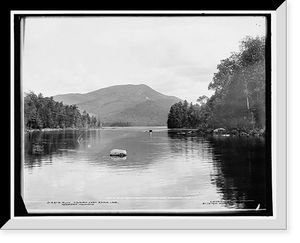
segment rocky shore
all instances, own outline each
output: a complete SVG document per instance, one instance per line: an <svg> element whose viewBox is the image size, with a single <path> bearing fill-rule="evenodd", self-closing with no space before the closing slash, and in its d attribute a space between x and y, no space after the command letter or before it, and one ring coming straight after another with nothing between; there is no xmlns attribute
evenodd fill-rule
<svg viewBox="0 0 300 243"><path fill-rule="evenodd" d="M183 128L181 129L172 129L171 131L177 134L178 135L190 136L207 135L226 136L230 136L249 137L251 136L256 137L264 137L266 132L265 128L257 129L259 128L249 130L247 129L227 129L223 128L209 129L206 130L202 129L195 129Z"/></svg>

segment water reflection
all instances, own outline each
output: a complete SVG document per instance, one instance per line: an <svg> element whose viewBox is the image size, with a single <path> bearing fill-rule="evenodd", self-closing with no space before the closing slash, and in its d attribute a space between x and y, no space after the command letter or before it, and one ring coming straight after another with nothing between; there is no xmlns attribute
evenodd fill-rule
<svg viewBox="0 0 300 243"><path fill-rule="evenodd" d="M199 159L206 160L211 160L212 158L212 150L209 141L206 137L194 136L188 136L179 134L177 133L179 132L170 130L169 132L168 130L168 135L171 140L170 145L171 151L174 153L183 153L188 156L199 156Z"/></svg>
<svg viewBox="0 0 300 243"><path fill-rule="evenodd" d="M266 164L265 149L265 138L232 137L214 136L197 137L193 136L187 136L186 132L169 131L168 135L174 141L170 143L171 151L175 153L184 153L190 157L196 154L202 163L211 164L213 169L210 173L210 180L212 184L216 185L217 191L222 197L223 202L227 208L250 209L255 209L259 203L261 208L266 208L266 173L265 168Z"/></svg>
<svg viewBox="0 0 300 243"><path fill-rule="evenodd" d="M93 130L83 131L60 131L27 133L25 137L25 173L26 199L39 201L44 200L79 200L83 199L96 200L108 197L189 197L191 200L140 201L129 201L120 205L121 209L142 208L172 208L185 209L255 208L259 202L263 208L265 204L265 157L264 140L260 138L206 137L191 136L161 129L154 129L152 133L147 132L142 128ZM127 157L117 158L110 156L110 151L116 148L127 150ZM42 144L44 148L43 153L34 154L32 148L35 144ZM223 201L226 203L219 205L207 205L212 201Z"/></svg>
<svg viewBox="0 0 300 243"><path fill-rule="evenodd" d="M249 208L255 209L259 203L262 209L266 207L266 195L265 146L264 138L248 138L234 137L232 138L216 136L212 136L207 138L212 149L213 163L214 170L211 174L211 181L217 186L218 190L222 195L223 200L226 202L226 206L230 208Z"/></svg>
<svg viewBox="0 0 300 243"><path fill-rule="evenodd" d="M76 136L80 132L75 130L70 131L66 131L62 130L63 131L39 132L33 131L35 132L26 133L24 136L25 141L24 145L25 153L25 166L31 169L34 167L41 167L43 162L47 161L47 163L52 163L53 156L57 155L58 156L64 156L75 151L79 146L76 140ZM43 150L42 152L38 154L33 152L36 145L42 146Z"/></svg>

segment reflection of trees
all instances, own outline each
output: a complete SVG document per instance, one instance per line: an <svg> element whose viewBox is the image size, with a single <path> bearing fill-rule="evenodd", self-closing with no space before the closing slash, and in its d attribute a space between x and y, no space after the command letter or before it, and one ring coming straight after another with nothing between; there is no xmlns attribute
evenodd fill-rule
<svg viewBox="0 0 300 243"><path fill-rule="evenodd" d="M266 207L266 172L265 168L266 164L265 157L265 153L264 138L242 138L236 137L232 138L215 136L208 138L210 145L212 149L214 172L211 176L211 180L217 187L226 203L227 207L254 209L259 203L262 209Z"/></svg>
<svg viewBox="0 0 300 243"><path fill-rule="evenodd" d="M168 135L172 140L173 141L169 143L171 150L172 153L176 153L178 152L183 153L187 155L197 154L201 158L206 159L210 157L211 157L211 150L209 146L206 144L208 143L206 138L204 137L185 135L187 134L181 134L181 132L179 132L172 130L168 130Z"/></svg>
<svg viewBox="0 0 300 243"><path fill-rule="evenodd" d="M25 139L24 149L25 161L25 167L32 168L36 166L39 167L42 165L42 161L48 160L46 161L52 162L52 156L55 154L61 156L66 153L70 149L74 149L78 147L77 138L79 131L73 130L64 130L60 131L52 131L34 132L26 133L24 137ZM33 153L33 146L38 145L43 146L43 152L38 154Z"/></svg>
<svg viewBox="0 0 300 243"><path fill-rule="evenodd" d="M226 203L226 207L243 208L256 208L257 204L260 204L262 208L266 206L266 177L265 165L266 167L264 138L214 137L209 136L203 137L181 135L176 132L169 132L167 135L165 132L149 134L150 133L139 132L135 133L126 131L91 131L85 132L82 136L83 140L80 144L76 141L82 131L67 131L37 132L27 133L25 137L25 167L30 168L41 166L44 161L51 162L53 156L62 156L67 155L69 149L92 150L88 153L83 153L84 160L96 167L106 167L114 170L118 169L123 170L145 170L171 156L181 154L188 156L192 156L201 163L212 163L213 169L211 173L211 183L216 185L218 192ZM126 149L128 153L128 157L123 160L114 160L110 158L109 153L114 148L119 148ZM198 172L188 171L187 172L192 174L192 181L186 184L191 192L199 188ZM32 153L32 143L39 143L44 145L44 153L36 155ZM199 168L196 166L190 168ZM182 188L185 182L183 180ZM176 188L178 191L181 187Z"/></svg>
<svg viewBox="0 0 300 243"><path fill-rule="evenodd" d="M226 207L230 208L247 209L255 209L259 203L262 208L266 208L266 169L265 142L264 138L209 136L203 137L191 136L170 130L168 134L172 141L170 144L171 152L177 153L177 152L185 154L187 156L196 156L205 163L211 163L213 167L211 174L211 183L215 185L218 193L224 201Z"/></svg>

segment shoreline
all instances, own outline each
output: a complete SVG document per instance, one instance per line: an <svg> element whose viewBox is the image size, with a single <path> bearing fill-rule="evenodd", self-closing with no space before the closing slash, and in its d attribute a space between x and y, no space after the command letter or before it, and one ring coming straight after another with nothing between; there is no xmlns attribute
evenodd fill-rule
<svg viewBox="0 0 300 243"><path fill-rule="evenodd" d="M204 135L225 136L229 136L250 137L264 137L265 135L265 129L260 129L256 128L247 130L246 129L240 130L242 129L223 129L225 128L209 129L206 130L194 128L169 128L168 130L175 133L177 132L177 135L184 135L189 136L187 135L195 136Z"/></svg>
<svg viewBox="0 0 300 243"><path fill-rule="evenodd" d="M59 131L74 130L87 130L89 129L73 128L44 128L42 129L27 129L24 131L25 133L36 132L52 131Z"/></svg>
<svg viewBox="0 0 300 243"><path fill-rule="evenodd" d="M171 132L177 133L177 135L195 136L204 135L228 136L243 136L250 137L248 136L260 137L264 137L265 135L265 130L263 129L256 129L245 131L246 130L229 129L231 130L218 131L212 129L206 130L205 131L195 128L169 128L166 126L129 126L123 127L119 126L121 127L104 127L94 128L96 127L88 128L54 128L32 129L27 129L23 132L26 133L38 132L59 131L77 131L98 130L109 130L127 128L147 128L146 132L147 130L148 132L148 128L152 128L151 130L156 128L157 127L162 127Z"/></svg>
<svg viewBox="0 0 300 243"><path fill-rule="evenodd" d="M37 132L55 131L73 131L78 130L76 131L85 130L109 130L127 128L155 128L159 127L168 129L167 126L162 126L156 125L154 126L106 126L100 127L82 128L52 128L34 129L25 129L24 133Z"/></svg>

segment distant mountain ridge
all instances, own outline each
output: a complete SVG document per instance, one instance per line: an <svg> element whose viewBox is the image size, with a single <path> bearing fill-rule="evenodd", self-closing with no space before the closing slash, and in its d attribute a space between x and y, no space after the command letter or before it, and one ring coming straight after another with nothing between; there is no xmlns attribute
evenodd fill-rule
<svg viewBox="0 0 300 243"><path fill-rule="evenodd" d="M55 101L63 102L65 104L76 104L80 110L85 110L89 113L94 114L100 118L101 122L105 124L122 123L127 123L134 126L166 125L168 113L172 105L182 100L174 96L168 96L154 90L148 86L143 84L137 85L127 84L129 85L120 85L112 86L94 91L84 94L75 93L71 94L65 94L57 95L53 97Z"/></svg>

